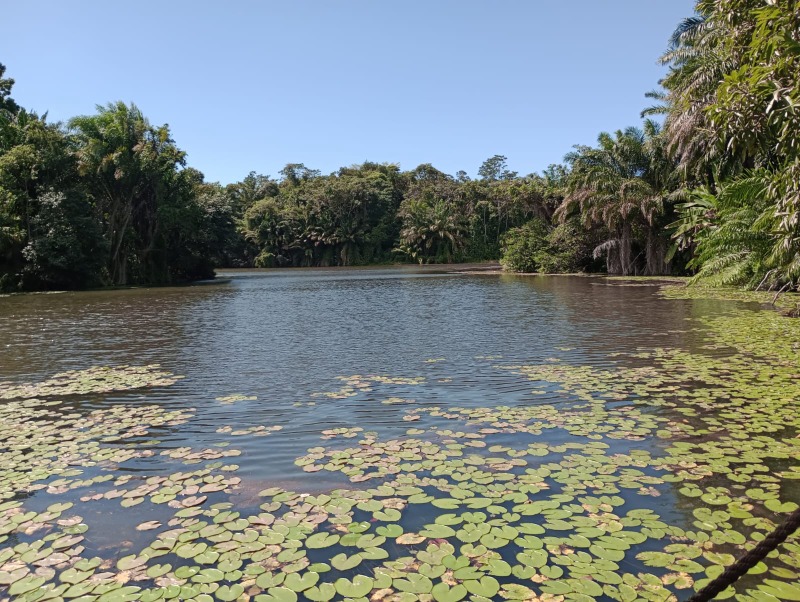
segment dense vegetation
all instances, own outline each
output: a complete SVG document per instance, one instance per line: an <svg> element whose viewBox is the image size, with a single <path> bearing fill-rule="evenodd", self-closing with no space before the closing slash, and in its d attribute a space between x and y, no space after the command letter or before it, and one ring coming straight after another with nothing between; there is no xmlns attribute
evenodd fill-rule
<svg viewBox="0 0 800 602"><path fill-rule="evenodd" d="M787 288L796 286L800 275L800 82L800 16L796 0L698 0L696 14L679 25L662 60L670 69L659 90L649 93L659 104L643 112L644 125L599 135L596 147L577 146L564 163L523 177L506 169L506 158L498 154L484 162L475 181L462 172L451 177L427 163L407 172L392 164L367 162L324 175L301 164L287 164L277 179L253 173L231 186L205 182L202 173L186 166L185 155L171 139L167 126L153 127L135 106L114 103L60 125L19 107L10 96L13 82L0 64L0 288L14 290L180 282L210 276L214 267L355 265L395 261L442 262L499 259L509 270L556 272L602 269L613 275L691 273L712 283ZM663 125L651 116L664 115Z"/></svg>

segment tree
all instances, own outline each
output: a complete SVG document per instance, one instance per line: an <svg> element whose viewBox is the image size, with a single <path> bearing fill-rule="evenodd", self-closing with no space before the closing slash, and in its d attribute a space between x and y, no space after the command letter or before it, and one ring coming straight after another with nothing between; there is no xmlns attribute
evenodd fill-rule
<svg viewBox="0 0 800 602"><path fill-rule="evenodd" d="M575 211L580 215L585 227L605 227L610 235L596 250L596 255L605 254L609 273L627 275L638 273L636 257L632 254L634 243L642 243L645 259L644 274L658 274L667 272L666 241L659 219L664 213L669 194L676 185L675 170L664 149L658 125L646 120L644 130L628 128L613 135L601 132L596 148L581 146L566 157L572 169L567 181L568 193L555 215L564 223Z"/></svg>
<svg viewBox="0 0 800 602"><path fill-rule="evenodd" d="M400 214L403 221L403 227L400 233L400 243L396 251L420 263L449 263L455 261L464 247L466 227L463 219L454 203L445 199L426 196L425 197L407 199L401 207Z"/></svg>
<svg viewBox="0 0 800 602"><path fill-rule="evenodd" d="M187 176L179 173L185 162L185 155L170 138L168 126L153 127L136 106L119 102L99 107L97 115L77 117L70 121L78 146L77 153L79 168L94 202L110 251L108 262L109 284L122 285L133 283L161 283L193 277L188 274L210 274L210 268L200 268L200 259L196 268L182 267L175 272L172 268L187 263L188 258L175 253L174 241L176 237L188 243L181 219L196 219L196 208ZM196 256L200 250L187 248L189 255Z"/></svg>
<svg viewBox="0 0 800 602"><path fill-rule="evenodd" d="M17 112L20 108L10 96L11 90L16 80L9 78L4 78L6 67L0 62L0 112L5 111L12 114Z"/></svg>
<svg viewBox="0 0 800 602"><path fill-rule="evenodd" d="M714 208L710 223L696 232L692 239L696 246L695 254L689 266L699 269L695 280L703 280L713 285L743 285L754 287L772 277L771 286L779 280L770 270L770 253L773 246L770 233L775 224L770 201L765 194L765 181L757 177L736 180L723 186L718 195L703 195L702 203ZM684 216L693 209L690 205L684 209Z"/></svg>
<svg viewBox="0 0 800 602"><path fill-rule="evenodd" d="M699 238L703 236L714 224L718 212L717 197L705 187L700 187L693 189L680 191L674 196L684 201L675 207L678 218L666 227L672 232L671 238L675 241L669 255L671 255L678 251L688 251L690 256L694 256Z"/></svg>
<svg viewBox="0 0 800 602"><path fill-rule="evenodd" d="M48 191L37 197L37 211L30 221L30 233L26 244L22 251L25 263L22 273L22 289L53 289L58 290L80 288L102 284L98 274L102 273L104 257L107 251L99 225L79 189L73 188L65 192Z"/></svg>
<svg viewBox="0 0 800 602"><path fill-rule="evenodd" d="M507 169L507 157L500 155L496 155L484 161L478 171L479 176L484 180L493 181L502 179L507 180L514 179L518 174Z"/></svg>
<svg viewBox="0 0 800 602"><path fill-rule="evenodd" d="M321 174L320 170L315 170L308 168L302 163L289 163L279 172L283 177L285 182L293 186L296 186L303 182L307 181L320 176Z"/></svg>
<svg viewBox="0 0 800 602"><path fill-rule="evenodd" d="M534 219L519 227L512 229L505 233L502 240L502 252L501 263L505 269L510 271L531 273L540 271L541 261L541 255L548 247L548 228L546 223L540 219Z"/></svg>
<svg viewBox="0 0 800 602"><path fill-rule="evenodd" d="M800 94L800 35L798 1L764 2L757 0L699 0L696 17L681 23L663 60L671 69L662 83L665 89L666 134L670 147L687 175L689 188L699 182L706 184L706 194L722 203L709 231L713 234L705 244L696 246L702 275L725 274L722 280L753 283L767 277L794 284L800 276L800 111L796 102ZM735 239L753 241L754 229L763 228L756 238L759 244L736 244L739 255L755 254L747 261L748 269L729 269L733 255L724 251L721 241L730 240L733 232L749 234ZM693 208L684 206L682 221L686 227L693 215ZM770 252L764 257L761 243L770 240ZM712 261L713 252L721 252L727 261ZM761 274L744 275L757 267ZM743 219L754 219L746 228ZM747 201L741 195L752 195Z"/></svg>
<svg viewBox="0 0 800 602"><path fill-rule="evenodd" d="M210 260L215 267L252 267L254 258L257 252L252 246L248 245L242 231L243 199L231 191L236 189L234 183L225 188L218 183L205 183L203 174L188 167L185 172L196 172L193 179L194 195L205 216L203 222L203 235L207 241L207 246L210 252ZM246 206L252 206L254 201Z"/></svg>
<svg viewBox="0 0 800 602"><path fill-rule="evenodd" d="M570 273L584 270L592 264L592 249L596 246L592 240L592 233L585 230L574 220L559 224L554 227L540 218L534 218L522 226L511 229L504 234L502 241L502 254L500 262L505 270L517 272Z"/></svg>
<svg viewBox="0 0 800 602"><path fill-rule="evenodd" d="M232 203L232 209L239 214L243 214L248 209L258 201L268 197L273 197L278 195L278 183L267 175L262 175L252 171L240 182L230 184L226 187L226 191L230 198Z"/></svg>
<svg viewBox="0 0 800 602"><path fill-rule="evenodd" d="M453 177L440 171L430 164L422 164L408 173L409 182L404 198L399 208L398 215L402 224L397 252L419 263L444 262L449 263L462 256L467 240L467 230L469 217L469 206L465 201L463 188Z"/></svg>
<svg viewBox="0 0 800 602"><path fill-rule="evenodd" d="M58 124L50 124L43 118L20 108L14 113L0 110L0 289L20 289L79 288L98 283L102 274L102 266L98 259L103 253L102 241L90 203L82 192L71 140L63 133Z"/></svg>
<svg viewBox="0 0 800 602"><path fill-rule="evenodd" d="M292 164L283 170L284 177L275 195L258 201L246 211L244 220L246 237L259 248L256 264L261 266L286 265L352 265L388 259L399 230L397 213L405 181L396 165L366 162L361 165L345 167L328 176L322 176L298 164Z"/></svg>

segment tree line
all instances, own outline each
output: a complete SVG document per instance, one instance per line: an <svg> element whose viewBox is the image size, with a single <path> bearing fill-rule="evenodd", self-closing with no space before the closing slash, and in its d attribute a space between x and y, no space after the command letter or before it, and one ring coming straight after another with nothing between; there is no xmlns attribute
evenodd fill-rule
<svg viewBox="0 0 800 602"><path fill-rule="evenodd" d="M713 283L780 288L796 287L800 273L800 17L796 0L698 0L695 14L678 25L661 60L669 69L658 90L646 94L656 103L642 113L642 125L599 135L595 146L576 146L563 163L524 177L508 169L505 156L496 155L483 162L474 180L463 171L451 176L426 163L404 172L396 164L367 162L325 175L302 164L288 164L275 178L254 173L229 186L205 181L202 173L186 165L186 157L171 138L168 126L153 127L135 106L118 103L98 107L97 113L58 124L18 106L11 97L12 81L0 64L0 288L7 290L174 283L212 276L214 267L346 266L402 261L426 263L500 259L509 270L551 272L600 271L621 275L689 273Z"/></svg>
<svg viewBox="0 0 800 602"><path fill-rule="evenodd" d="M97 115L73 118L67 125L49 123L45 117L19 107L10 97L12 80L3 78L5 67L0 64L0 290L68 289L118 285L172 283L213 277L213 265L206 253L215 242L209 227L209 213L196 195L203 175L185 166L185 153L175 145L166 126L153 127L135 106L117 103L98 108Z"/></svg>

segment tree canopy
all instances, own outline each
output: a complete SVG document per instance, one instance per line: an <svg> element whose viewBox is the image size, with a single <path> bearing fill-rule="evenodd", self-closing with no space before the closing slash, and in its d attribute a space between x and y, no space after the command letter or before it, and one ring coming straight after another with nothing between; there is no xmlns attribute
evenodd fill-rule
<svg viewBox="0 0 800 602"><path fill-rule="evenodd" d="M660 61L669 68L658 89L645 94L657 102L643 113L643 124L600 133L595 146L576 146L561 164L524 176L508 168L507 156L495 153L478 166L476 180L460 170L454 177L426 163L404 172L397 164L367 161L326 174L300 163L288 163L275 178L254 172L227 186L205 181L172 139L167 125L153 126L135 105L119 102L98 106L96 113L56 124L18 105L11 96L14 82L0 63L0 288L7 290L174 283L212 276L214 267L347 266L401 261L427 263L502 259L506 269L546 271L600 270L620 275L687 273L714 283L790 289L800 282L800 26L797 0L698 0L695 13L678 24Z"/></svg>

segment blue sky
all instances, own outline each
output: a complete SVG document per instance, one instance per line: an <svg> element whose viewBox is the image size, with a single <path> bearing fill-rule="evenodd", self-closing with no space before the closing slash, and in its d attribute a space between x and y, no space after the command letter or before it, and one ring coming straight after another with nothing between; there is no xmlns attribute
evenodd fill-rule
<svg viewBox="0 0 800 602"><path fill-rule="evenodd" d="M178 145L188 152L188 163L204 172L208 181L235 182L252 170L275 177L286 162L301 162L324 173L365 160L399 163L404 170L428 162L451 174L461 169L474 176L483 160L495 154L507 155L509 167L523 174L541 170L562 159L574 144L593 144L599 132L639 124L639 111L651 103L644 96L666 71L656 62L677 22L693 13L692 0L574 0L557 3L537 0L335 0L233 1L139 0L135 2L39 0L4 1L0 59L16 82L13 97L24 107L49 114L52 121L94 112L95 105L118 100L137 103L153 124L168 123Z"/></svg>

